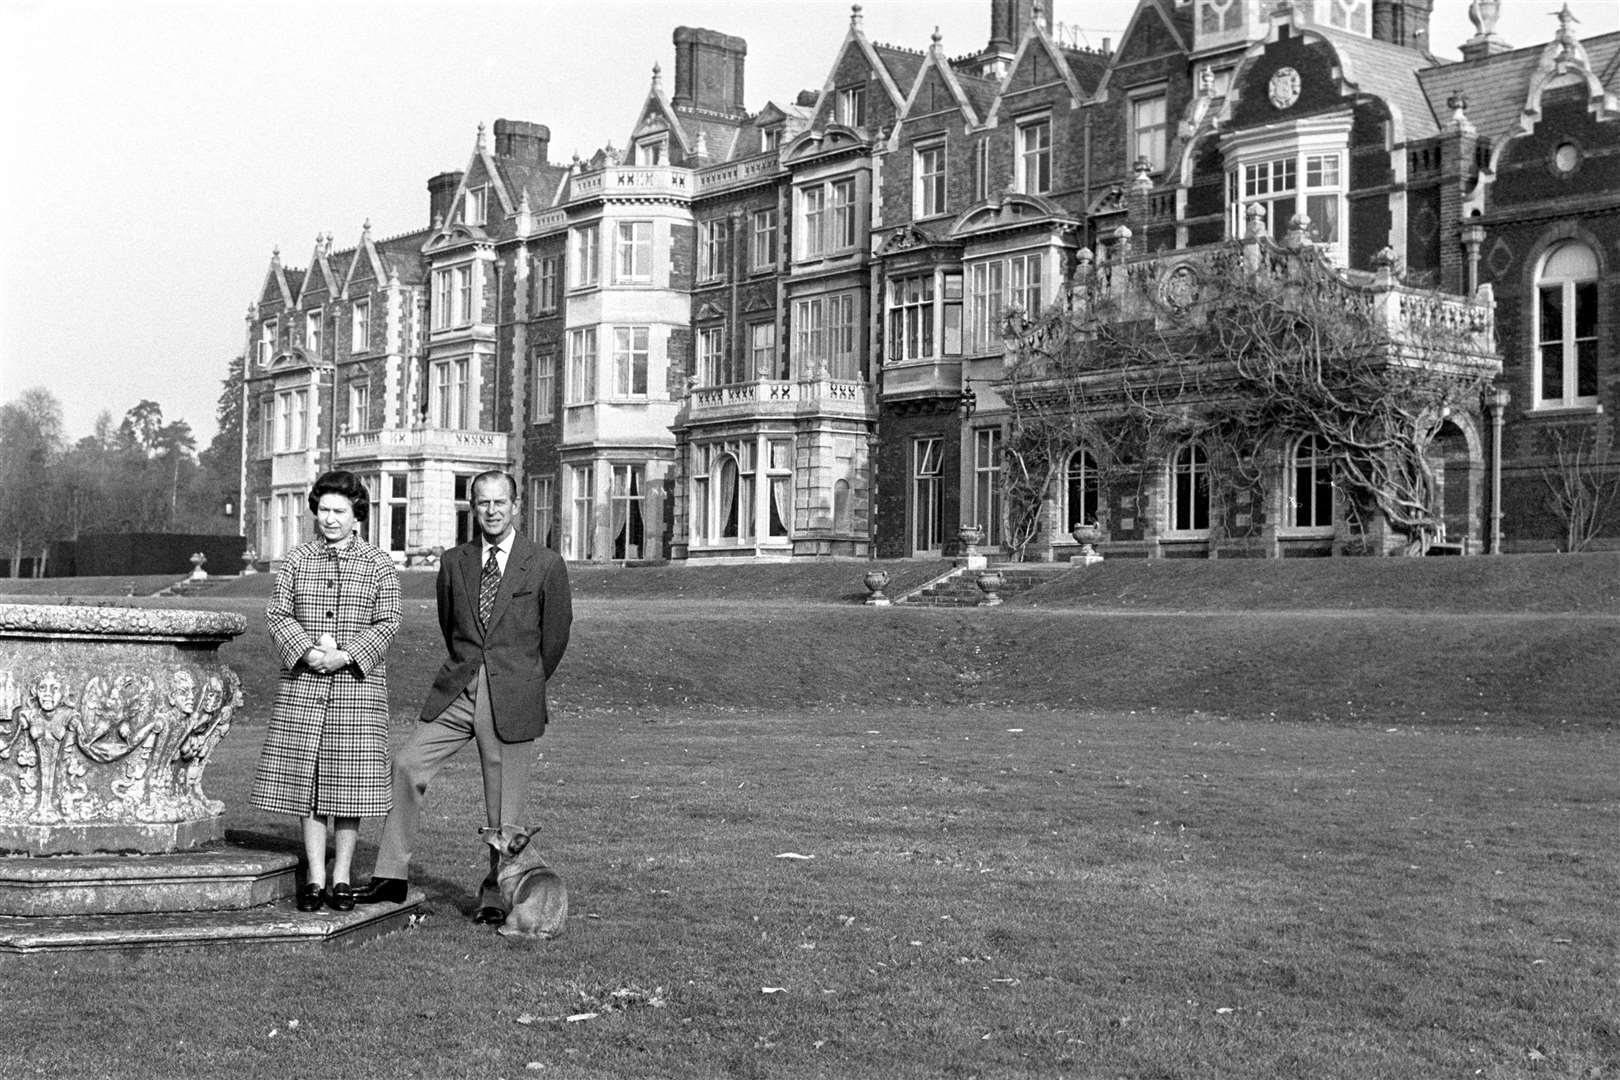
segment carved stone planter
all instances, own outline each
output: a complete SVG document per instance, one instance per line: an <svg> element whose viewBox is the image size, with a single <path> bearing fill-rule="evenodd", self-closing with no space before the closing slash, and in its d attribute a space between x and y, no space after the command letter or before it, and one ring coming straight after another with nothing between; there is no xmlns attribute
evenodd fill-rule
<svg viewBox="0 0 1620 1080"><path fill-rule="evenodd" d="M1002 603L999 591L1003 584L1003 578L999 571L991 569L980 573L977 578L977 584L983 595L978 606L996 606Z"/></svg>
<svg viewBox="0 0 1620 1080"><path fill-rule="evenodd" d="M127 607L0 604L0 851L35 855L107 852L165 853L185 850L221 838L223 805L205 794L201 780L211 753L227 732L241 698L237 676L217 658L218 646L245 631L247 622L237 614Z"/></svg>

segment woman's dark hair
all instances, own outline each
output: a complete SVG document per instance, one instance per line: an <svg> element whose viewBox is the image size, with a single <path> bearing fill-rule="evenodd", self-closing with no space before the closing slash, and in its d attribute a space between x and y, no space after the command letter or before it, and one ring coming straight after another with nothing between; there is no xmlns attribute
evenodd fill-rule
<svg viewBox="0 0 1620 1080"><path fill-rule="evenodd" d="M323 474L316 479L308 497L308 504L312 513L316 512L322 495L336 494L348 499L351 504L356 522L363 523L368 520L370 503L369 492L356 474L345 470L333 470Z"/></svg>

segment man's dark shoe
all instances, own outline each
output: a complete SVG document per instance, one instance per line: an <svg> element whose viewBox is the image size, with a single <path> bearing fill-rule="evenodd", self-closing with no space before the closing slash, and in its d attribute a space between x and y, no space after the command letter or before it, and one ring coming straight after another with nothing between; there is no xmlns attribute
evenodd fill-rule
<svg viewBox="0 0 1620 1080"><path fill-rule="evenodd" d="M473 916L473 921L478 924L483 924L498 927L505 923L506 913L498 907L485 906L477 909Z"/></svg>
<svg viewBox="0 0 1620 1080"><path fill-rule="evenodd" d="M402 879L374 877L366 884L352 890L352 899L355 904L395 903L404 903L408 892L408 882Z"/></svg>

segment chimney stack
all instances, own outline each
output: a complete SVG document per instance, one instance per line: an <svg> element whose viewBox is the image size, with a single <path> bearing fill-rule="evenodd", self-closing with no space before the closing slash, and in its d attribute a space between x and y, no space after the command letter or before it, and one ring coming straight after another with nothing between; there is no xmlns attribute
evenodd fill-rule
<svg viewBox="0 0 1620 1080"><path fill-rule="evenodd" d="M451 171L439 174L429 180L427 186L430 193L430 210L429 225L437 225L450 221L455 195L465 174L460 171Z"/></svg>
<svg viewBox="0 0 1620 1080"><path fill-rule="evenodd" d="M677 109L692 108L733 116L746 115L744 73L747 45L744 39L706 29L681 26L672 35L675 48L675 89L670 103Z"/></svg>
<svg viewBox="0 0 1620 1080"><path fill-rule="evenodd" d="M531 122L497 119L494 124L495 146L495 156L526 164L537 165L547 165L550 131L546 125Z"/></svg>

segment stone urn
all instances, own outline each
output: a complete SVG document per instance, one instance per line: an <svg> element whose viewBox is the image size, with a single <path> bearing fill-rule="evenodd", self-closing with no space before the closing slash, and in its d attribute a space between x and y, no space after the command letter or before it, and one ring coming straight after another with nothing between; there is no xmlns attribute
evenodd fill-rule
<svg viewBox="0 0 1620 1080"><path fill-rule="evenodd" d="M246 631L245 618L231 613L112 606L0 604L0 852L45 855L108 852L164 853L187 849L222 838L223 804L205 795L202 774L241 700L239 679L218 657L218 646Z"/></svg>
<svg viewBox="0 0 1620 1080"><path fill-rule="evenodd" d="M996 606L1001 604L1002 600L998 594L1003 584L1003 578L1000 572L991 568L979 574L977 578L977 584L983 595L979 606Z"/></svg>
<svg viewBox="0 0 1620 1080"><path fill-rule="evenodd" d="M1083 522L1075 524L1070 531L1074 540L1081 545L1081 555L1088 557L1099 557L1094 545L1101 542L1104 534L1100 526L1093 522Z"/></svg>
<svg viewBox="0 0 1620 1080"><path fill-rule="evenodd" d="M863 603L874 606L885 606L892 603L883 591L887 586L890 580L890 574L884 569L873 569L865 574L863 580L869 594Z"/></svg>
<svg viewBox="0 0 1620 1080"><path fill-rule="evenodd" d="M191 555L189 559L194 568L190 576L190 580L197 581L206 580L209 576L203 568L207 561L206 554L199 551Z"/></svg>
<svg viewBox="0 0 1620 1080"><path fill-rule="evenodd" d="M958 537L964 555L971 555L976 553L977 546L983 541L984 530L980 525L963 523L959 528Z"/></svg>
<svg viewBox="0 0 1620 1080"><path fill-rule="evenodd" d="M258 572L255 564L258 560L258 554L256 550L250 547L245 549L241 557L244 564L242 574L247 575L254 574Z"/></svg>

